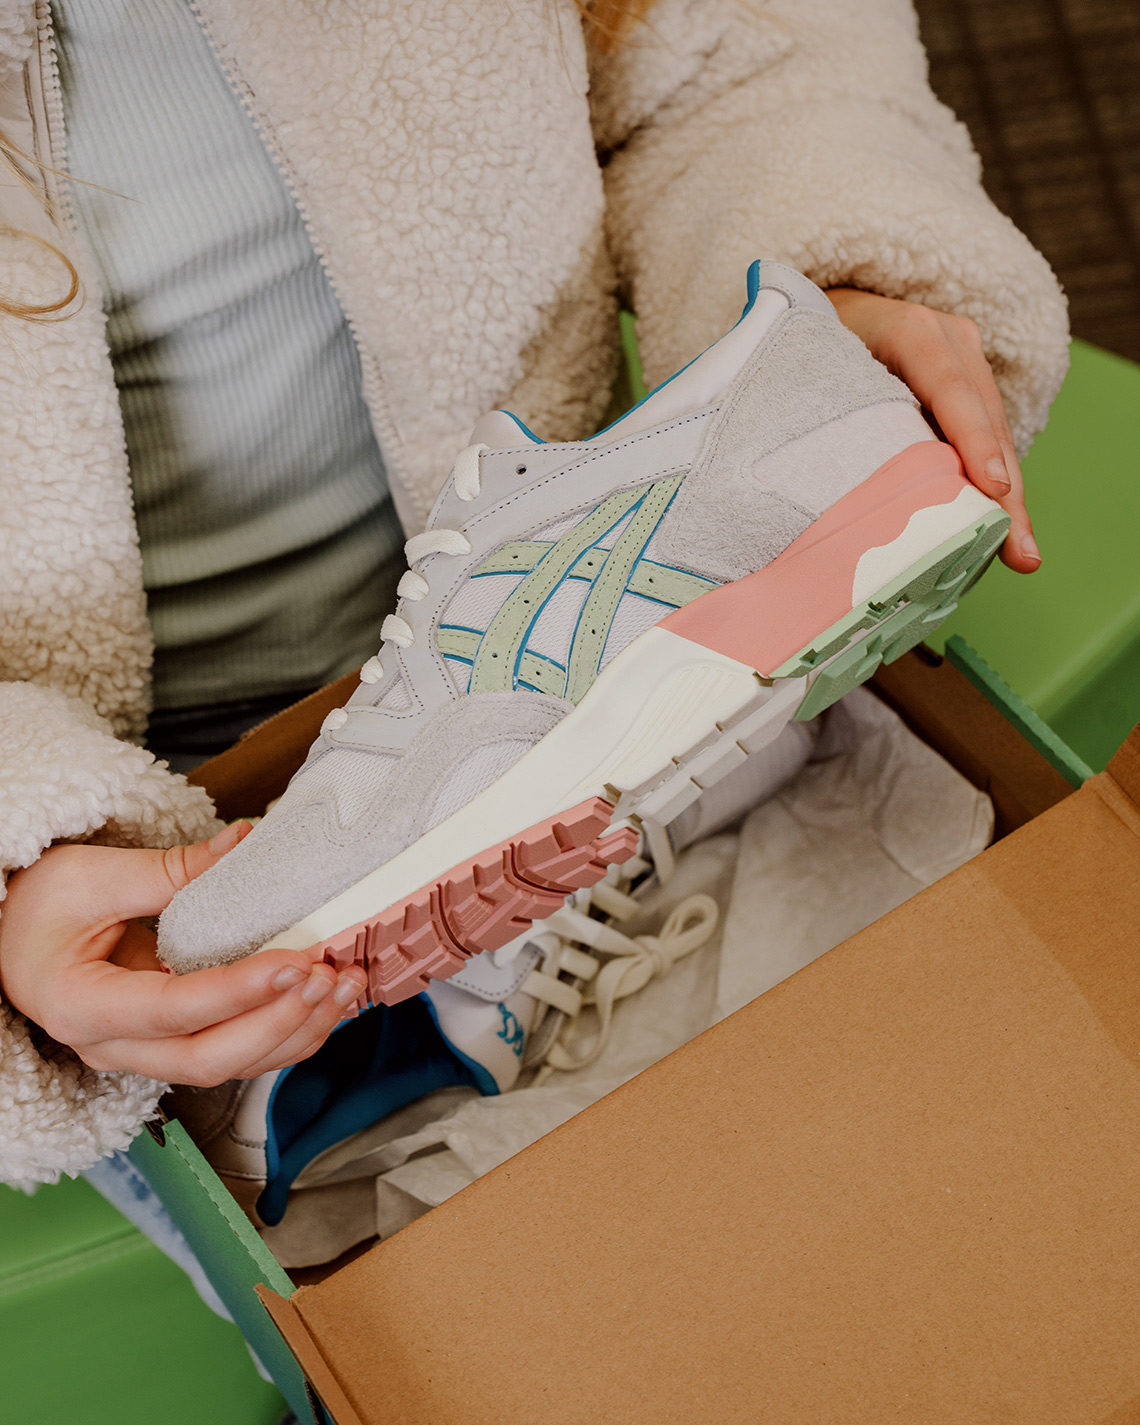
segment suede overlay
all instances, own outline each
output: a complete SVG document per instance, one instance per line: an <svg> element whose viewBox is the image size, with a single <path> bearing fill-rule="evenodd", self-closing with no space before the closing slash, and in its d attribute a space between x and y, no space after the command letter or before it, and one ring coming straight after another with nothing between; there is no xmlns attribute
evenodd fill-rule
<svg viewBox="0 0 1140 1425"><path fill-rule="evenodd" d="M347 829L340 827L331 797L323 793L311 799L306 793L306 768L297 774L279 803L245 842L177 894L159 921L159 954L178 973L240 959L395 856L421 835L437 799L457 768L478 748L497 743L517 743L519 756L552 729L572 707L561 700L523 692L493 692L467 696L434 714L407 749L398 768L383 782L374 804Z"/></svg>
<svg viewBox="0 0 1140 1425"><path fill-rule="evenodd" d="M740 579L770 561L805 528L777 515L793 504L784 496L762 495L753 472L758 461L815 428L866 406L892 401L915 404L909 390L872 357L865 346L832 315L794 307L776 323L744 367L710 426L697 460L657 533L654 557L720 581ZM809 469L794 502L802 510L821 512L821 496L813 489L814 471ZM791 537L774 549L773 538L789 531ZM868 465L860 479L875 470L878 460Z"/></svg>

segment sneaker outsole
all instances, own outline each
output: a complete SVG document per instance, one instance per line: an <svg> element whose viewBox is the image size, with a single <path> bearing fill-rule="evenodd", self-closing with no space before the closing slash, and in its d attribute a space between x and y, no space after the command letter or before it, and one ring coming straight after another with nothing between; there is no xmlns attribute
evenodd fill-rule
<svg viewBox="0 0 1140 1425"><path fill-rule="evenodd" d="M610 864L626 862L637 850L638 832L628 825L606 833L614 812L613 803L598 796L538 824L462 863L409 896L316 946L318 958L339 971L358 964L368 975L367 993L356 1006L397 1003L458 971L471 955L501 947L528 929L533 921L551 915L574 890L592 886L604 877Z"/></svg>

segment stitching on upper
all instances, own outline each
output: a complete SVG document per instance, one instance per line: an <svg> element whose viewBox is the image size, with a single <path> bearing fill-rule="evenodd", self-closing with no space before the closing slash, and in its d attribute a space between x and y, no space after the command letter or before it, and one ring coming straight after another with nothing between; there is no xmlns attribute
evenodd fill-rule
<svg viewBox="0 0 1140 1425"><path fill-rule="evenodd" d="M663 427L655 427L648 431L637 433L614 445L603 447L579 460L574 460L502 500L487 510L475 515L464 528L471 529L489 517L502 511L523 497L528 496L541 489L552 481L617 452L631 448L640 441L652 439L696 421L721 408L714 405L680 418ZM656 472L645 480L651 482L663 478L666 473L674 473L682 467L674 467L672 472ZM634 480L627 488L636 488L642 482ZM602 503L598 500L590 503Z"/></svg>

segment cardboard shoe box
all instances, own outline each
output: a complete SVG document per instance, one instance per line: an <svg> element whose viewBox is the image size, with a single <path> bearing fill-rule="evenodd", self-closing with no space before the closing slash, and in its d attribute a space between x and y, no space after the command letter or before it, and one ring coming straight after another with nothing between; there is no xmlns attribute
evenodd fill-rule
<svg viewBox="0 0 1140 1425"><path fill-rule="evenodd" d="M876 690L918 733L995 800L998 838L990 849L676 1052L398 1234L297 1287L274 1261L177 1123L140 1137L133 1151L301 1418L351 1425L647 1425L775 1421L780 1425L951 1425L1125 1425L1140 1418L1140 728L1104 772L1075 789L1037 748L951 663L919 650L878 674ZM298 764L324 712L344 699L350 679L280 716L201 773L227 816L260 810ZM1061 768L1061 752L1021 723Z"/></svg>

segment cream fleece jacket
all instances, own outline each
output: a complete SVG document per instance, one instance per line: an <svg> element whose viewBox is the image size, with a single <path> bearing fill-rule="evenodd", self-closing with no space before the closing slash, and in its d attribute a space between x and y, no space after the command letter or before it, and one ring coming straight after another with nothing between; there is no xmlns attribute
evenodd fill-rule
<svg viewBox="0 0 1140 1425"><path fill-rule="evenodd" d="M293 189L360 346L365 393L400 513L410 532L420 526L470 426L486 409L504 405L552 440L586 436L604 408L612 375L617 286L638 313L644 366L652 384L685 363L736 318L746 265L759 255L790 263L823 285L851 284L972 316L980 324L1022 450L1041 427L1068 363L1065 305L1046 263L986 199L966 131L931 95L909 0L658 0L647 23L616 56L590 57L572 0L197 0L205 31ZM92 837L123 845L164 845L205 834L214 824L205 797L126 740L144 727L150 648L122 432L95 280L70 222L65 184L27 164L29 188L0 183L0 226L45 237L70 253L84 280L87 301L55 324L5 320L0 335L0 873L28 864L53 840ZM162 1087L134 1076L92 1073L0 1005L0 1178L30 1183L80 1171L136 1133ZM67 167L48 0L0 0L0 131L55 170ZM5 288L29 299L61 291L60 263L26 236L1 235Z"/></svg>

